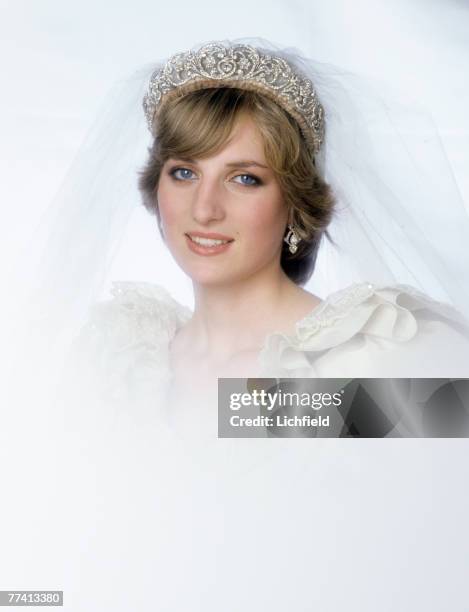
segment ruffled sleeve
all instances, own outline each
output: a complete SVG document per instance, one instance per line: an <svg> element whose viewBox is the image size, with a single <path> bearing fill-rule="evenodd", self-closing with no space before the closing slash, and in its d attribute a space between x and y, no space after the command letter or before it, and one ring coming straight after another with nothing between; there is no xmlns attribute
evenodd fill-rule
<svg viewBox="0 0 469 612"><path fill-rule="evenodd" d="M71 350L67 370L69 383L71 371L76 385L80 387L80 393L105 404L132 406L137 410L137 405L156 404L163 400L170 377L169 358L169 344L179 328L192 316L190 310L175 301L163 287L148 283L126 282L114 282L111 290L112 298L94 304L87 322L78 336Z"/></svg>
<svg viewBox="0 0 469 612"><path fill-rule="evenodd" d="M434 300L409 285L397 285L377 287L369 283L361 283L333 294L309 315L297 323L294 335L272 334L267 340L260 357L263 375L278 377L315 377L360 378L384 377L407 378L432 377L469 377L469 326L467 320L451 306Z"/></svg>

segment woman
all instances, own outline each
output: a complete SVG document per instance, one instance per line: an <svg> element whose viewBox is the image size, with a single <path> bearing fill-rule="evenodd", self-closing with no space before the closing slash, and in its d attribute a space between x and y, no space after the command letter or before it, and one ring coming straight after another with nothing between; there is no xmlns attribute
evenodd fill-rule
<svg viewBox="0 0 469 612"><path fill-rule="evenodd" d="M27 302L29 327L20 315L14 338L23 333L26 347L18 349L18 382L29 368L39 387L53 387L64 363L69 364L63 376L66 398L79 398L78 390L88 392L79 405L92 405L91 397L117 402L135 415L137 399L149 408L168 405L168 397L187 405L196 388L216 395L217 377L268 378L465 377L468 349L467 323L453 307L465 312L469 303L467 282L469 219L454 192L451 176L439 162L438 182L431 182L408 155L417 147L410 135L393 127L400 115L357 81L329 66L314 63L289 50L277 49L267 41L211 43L171 57L149 73L137 74L112 95L42 227L37 242L46 243L34 281L39 287ZM144 205L158 218L165 246L191 281L194 295L194 313L174 300L162 283L114 282L110 299L98 299L137 198L136 175L139 170ZM222 247L196 245L194 233L224 235L230 242ZM138 249L150 260L158 233L152 230L150 241L138 236ZM151 133L148 161L141 160L147 126ZM441 226L451 222L451 237L441 236ZM421 134L428 149L428 133Z"/></svg>
<svg viewBox="0 0 469 612"><path fill-rule="evenodd" d="M464 318L450 305L435 300L411 286L400 284L352 283L322 299L302 287L314 273L318 252L334 213L335 197L331 188L321 177L316 163L324 138L324 112L310 81L301 81L304 96L301 105L280 94L262 70L263 53L248 47L209 45L191 54L175 56L153 75L143 106L154 140L139 181L145 207L157 216L161 234L174 259L193 283L195 307L193 314L173 301L162 287L132 283L116 284L114 300L100 303L78 342L87 364L92 354L106 354L105 368L94 376L116 392L117 378L141 380L145 370L153 384L159 379L161 390L170 384L172 400L185 405L197 388L216 392L217 377L307 377L366 378L466 377L469 352L469 332ZM217 72L230 60L229 70L241 70L243 76L209 78L201 72L219 62ZM300 78L295 69L282 63L282 86ZM251 52L256 53L257 68L243 64ZM148 395L155 398L153 385Z"/></svg>
<svg viewBox="0 0 469 612"><path fill-rule="evenodd" d="M427 224L432 206L415 229L410 215L411 199L403 211L392 189L380 188L368 202L357 182L366 178L367 149L361 122L351 134L347 104L326 105L327 136L322 144L321 125L295 119L280 102L245 87L217 87L190 92L175 86L183 95L149 116L154 141L139 183L147 209L158 215L166 246L194 285L195 313L177 303L163 286L139 282L114 282L112 300L98 300L73 347L55 421L33 401L30 454L36 461L24 469L37 475L38 491L58 491L61 499L37 509L56 517L54 559L67 570L64 581L73 606L85 592L93 595L94 609L112 609L146 608L150 592L163 610L282 610L335 600L337 609L348 605L330 581L339 560L348 568L367 561L368 585L389 588L395 568L375 562L384 546L395 551L401 525L415 525L415 549L426 551L419 505L401 503L421 493L433 509L434 493L426 472L452 474L450 462L431 463L433 447L420 448L418 469L398 461L405 448L387 445L388 459L362 458L348 445L299 444L297 440L213 440L206 445L208 419L216 417L212 404L194 405L195 382L209 374L247 376L459 376L464 365L465 325L453 308L395 280L408 281L411 268L424 288L443 288L457 305L465 286L445 275L438 241ZM59 211L58 240L45 263L53 269L43 287L55 329L70 335L84 305L95 295L119 223L126 219L123 176L135 180L127 154L133 133L139 148L141 133L124 120L131 117L137 96L122 98L122 115L108 117L114 107L106 107L108 146L101 137L84 150L89 175L80 183L89 197L69 197ZM213 246L193 245L186 234L218 233L233 241L214 256L204 253ZM456 228L446 255L458 253L450 262L466 262ZM183 442L162 427L161 409L178 431L186 427L190 434ZM335 216L343 219L348 232L334 231L333 208L345 201L349 206ZM44 488L42 478L56 470L55 488ZM339 246L335 251L322 237L328 227ZM375 469L372 494L363 484L369 469ZM395 501L388 493L394 480L403 484ZM323 279L311 293L302 288L310 279ZM46 431L58 422L58 436ZM392 226L393 210L402 225ZM400 170L396 187L402 186L404 175ZM390 235L398 253L389 251ZM198 366L205 358L213 369ZM24 427L16 429L24 444ZM226 55L231 58L232 46L226 43ZM464 216L458 225L464 238ZM34 373L43 362L34 359ZM363 515L370 519L363 532ZM239 60L252 56L248 49Z"/></svg>

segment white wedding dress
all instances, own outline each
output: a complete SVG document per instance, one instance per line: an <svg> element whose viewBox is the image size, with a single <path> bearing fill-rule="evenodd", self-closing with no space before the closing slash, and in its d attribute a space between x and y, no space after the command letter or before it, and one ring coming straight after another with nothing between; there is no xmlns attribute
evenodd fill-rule
<svg viewBox="0 0 469 612"><path fill-rule="evenodd" d="M251 378L331 378L344 379L367 378L463 378L469 376L469 326L460 314L449 305L437 302L410 286L400 285L376 287L369 283L357 283L330 295L295 325L295 334L270 333L266 338L257 359L258 368ZM113 282L112 298L96 302L70 353L63 378L62 397L80 407L69 411L80 415L87 410L104 423L116 420L126 423L136 421L175 431L189 439L216 439L218 395L216 383L208 393L204 386L181 389L174 383L170 365L170 344L177 332L191 317L191 310L175 301L163 286L140 282Z"/></svg>
<svg viewBox="0 0 469 612"><path fill-rule="evenodd" d="M469 327L467 321L452 307L434 300L409 285L377 286L367 283L358 283L331 294L296 324L295 334L291 336L274 332L266 338L258 357L258 374L262 377L364 378L393 377L398 378L465 377L469 376ZM170 381L169 345L176 333L191 317L191 311L175 301L162 286L139 282L113 282L111 299L95 303L87 323L82 330L74 346L73 356L81 365L99 389L102 397L118 401L145 396L163 396Z"/></svg>

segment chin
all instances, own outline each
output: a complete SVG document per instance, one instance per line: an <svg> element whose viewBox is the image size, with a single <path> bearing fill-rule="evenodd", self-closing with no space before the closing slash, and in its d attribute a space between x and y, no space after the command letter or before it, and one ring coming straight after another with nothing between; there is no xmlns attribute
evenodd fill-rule
<svg viewBox="0 0 469 612"><path fill-rule="evenodd" d="M184 272L193 282L199 285L212 286L218 286L230 284L237 282L245 278L249 275L248 271L244 272L245 273L234 272L233 267L226 264L209 265L209 263L201 262L201 265L196 266L192 265L183 267Z"/></svg>
<svg viewBox="0 0 469 612"><path fill-rule="evenodd" d="M211 286L224 285L230 283L234 280L231 275L227 275L225 271L208 270L204 271L199 270L197 271L191 270L187 270L186 273L191 279L193 283L200 285Z"/></svg>

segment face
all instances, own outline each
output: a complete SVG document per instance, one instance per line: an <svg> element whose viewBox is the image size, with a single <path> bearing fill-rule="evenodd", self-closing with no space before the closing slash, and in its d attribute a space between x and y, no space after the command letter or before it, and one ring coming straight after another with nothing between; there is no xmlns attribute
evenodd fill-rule
<svg viewBox="0 0 469 612"><path fill-rule="evenodd" d="M278 183L264 156L262 136L249 116L239 119L226 146L215 155L208 158L191 160L169 159L162 168L157 195L162 228L166 243L178 264L194 282L202 284L223 284L241 280L272 266L280 268L280 255L288 217L286 206ZM216 238L230 241L222 245L211 243ZM190 237L198 239L198 245Z"/></svg>

